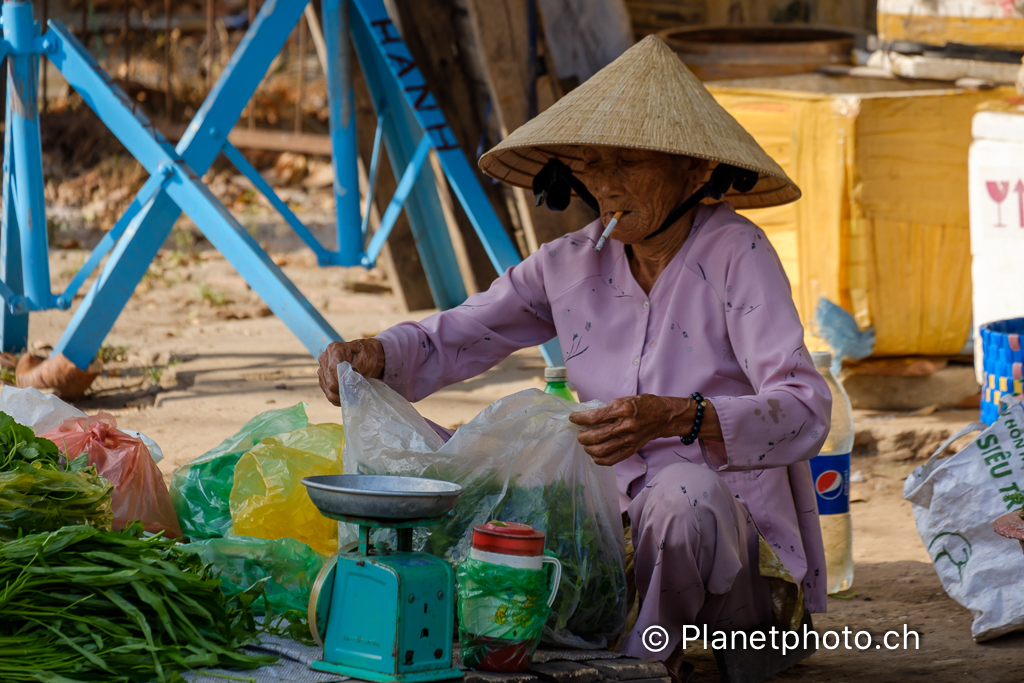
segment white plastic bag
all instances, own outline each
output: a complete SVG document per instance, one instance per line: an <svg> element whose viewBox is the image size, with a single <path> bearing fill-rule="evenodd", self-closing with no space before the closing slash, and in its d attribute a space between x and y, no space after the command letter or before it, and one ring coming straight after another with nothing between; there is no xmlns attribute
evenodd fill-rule
<svg viewBox="0 0 1024 683"><path fill-rule="evenodd" d="M917 528L944 588L951 597L973 613L972 636L978 642L1024 628L1024 561L1018 543L993 532L992 521L1014 507L1002 499L1007 493L1024 490L1024 405L1014 403L1007 406L997 421L990 427L980 423L971 424L950 437L932 456L926 464L916 469L905 482L903 497L912 503ZM981 435L954 456L943 459L938 458L955 440L973 431L982 431Z"/></svg>
<svg viewBox="0 0 1024 683"><path fill-rule="evenodd" d="M65 419L87 417L86 413L65 402L53 394L45 394L32 387L22 388L6 385L0 393L0 411L9 415L17 422L32 429L35 434L39 435L60 425ZM162 451L155 441L138 431L124 429L123 432L142 440L155 463L159 463L164 457Z"/></svg>
<svg viewBox="0 0 1024 683"><path fill-rule="evenodd" d="M45 394L34 388L20 388L7 385L0 393L0 411L9 415L17 422L32 429L37 435L59 426L65 419L86 417L86 413L68 404L55 395Z"/></svg>
<svg viewBox="0 0 1024 683"><path fill-rule="evenodd" d="M623 563L625 545L612 468L597 466L577 441L578 428L568 421L568 415L581 406L533 389L519 392L493 403L444 442L410 403L381 382L361 377L345 362L338 369L345 436L344 473L394 474L429 477L458 483L466 488L451 520L416 536L416 547L458 563L466 558L473 527L493 519L526 523L546 533L546 549L556 555L564 567L560 587L544 634L547 641L579 647L602 647L624 627L626 590Z"/></svg>

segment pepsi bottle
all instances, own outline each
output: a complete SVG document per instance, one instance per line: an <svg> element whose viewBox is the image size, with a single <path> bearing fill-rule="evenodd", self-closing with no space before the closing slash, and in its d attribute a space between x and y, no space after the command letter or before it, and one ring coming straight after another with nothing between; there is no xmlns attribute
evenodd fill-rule
<svg viewBox="0 0 1024 683"><path fill-rule="evenodd" d="M854 570L852 552L852 528L849 510L850 492L850 460L854 437L854 429L851 405L847 394L830 369L832 358L831 353L813 353L812 357L816 368L826 381L832 394L831 430L819 454L809 461L815 485L817 503L826 559L827 591L830 595L849 589L852 585Z"/></svg>

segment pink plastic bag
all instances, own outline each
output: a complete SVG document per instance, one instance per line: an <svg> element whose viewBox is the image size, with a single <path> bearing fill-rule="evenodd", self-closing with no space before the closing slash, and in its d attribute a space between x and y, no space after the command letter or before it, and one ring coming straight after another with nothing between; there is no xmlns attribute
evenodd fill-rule
<svg viewBox="0 0 1024 683"><path fill-rule="evenodd" d="M90 464L96 466L98 473L114 486L112 501L114 517L113 526L115 530L122 529L132 520L140 520L148 531L155 533L162 530L167 537L178 538L182 534L168 491L161 474L144 443L138 438L128 435L117 429L115 418L109 414L101 412L94 416L68 418L58 426L40 435L54 442L65 456L73 458L84 452Z"/></svg>

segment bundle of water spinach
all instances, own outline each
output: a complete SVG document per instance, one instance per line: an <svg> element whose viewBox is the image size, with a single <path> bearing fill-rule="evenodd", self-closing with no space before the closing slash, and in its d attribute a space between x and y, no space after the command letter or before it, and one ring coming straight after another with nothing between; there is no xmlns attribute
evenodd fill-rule
<svg viewBox="0 0 1024 683"><path fill-rule="evenodd" d="M6 413L0 412L0 540L15 539L22 535L51 531L70 524L87 524L103 529L110 529L113 517L111 500L112 486L91 467L85 453L67 462L53 442L36 436L31 429L18 423Z"/></svg>
<svg viewBox="0 0 1024 683"><path fill-rule="evenodd" d="M238 649L256 641L260 629L251 606L264 590L261 584L229 600L219 589L220 582L212 566L175 547L175 542L158 536L142 537L142 526L134 523L121 532L102 531L87 525L67 526L49 533L32 535L0 544L0 678L6 682L72 683L104 680L112 683L181 681L178 671L209 667L253 668L276 661L276 657L246 655Z"/></svg>

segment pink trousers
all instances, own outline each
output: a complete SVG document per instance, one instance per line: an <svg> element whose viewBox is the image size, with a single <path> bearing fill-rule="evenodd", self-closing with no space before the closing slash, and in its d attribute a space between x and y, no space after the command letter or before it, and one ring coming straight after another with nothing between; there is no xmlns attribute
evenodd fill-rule
<svg viewBox="0 0 1024 683"><path fill-rule="evenodd" d="M634 552L634 574L641 603L636 625L623 641L620 652L634 657L667 659L682 639L684 626L689 625L727 631L753 627L771 621L772 609L769 584L758 572L758 532L745 505L731 493L724 481L708 468L685 461L665 468L631 501L628 508ZM668 632L668 643L655 637L652 641L644 638L645 631L657 625ZM655 651L647 645L662 649Z"/></svg>

